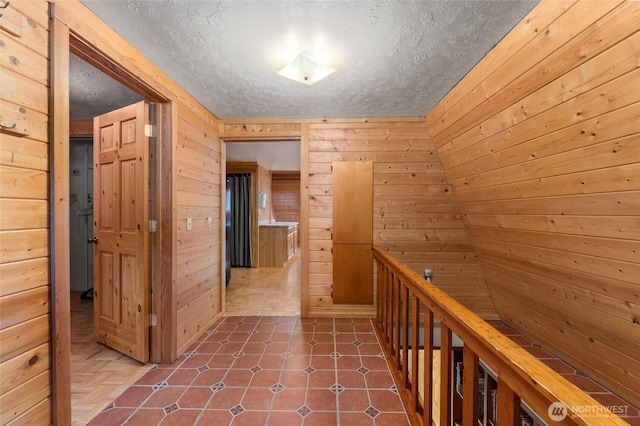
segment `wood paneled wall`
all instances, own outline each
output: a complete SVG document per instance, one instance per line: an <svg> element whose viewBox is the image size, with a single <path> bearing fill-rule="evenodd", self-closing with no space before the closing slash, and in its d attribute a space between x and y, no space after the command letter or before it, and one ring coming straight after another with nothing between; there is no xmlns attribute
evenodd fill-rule
<svg viewBox="0 0 640 426"><path fill-rule="evenodd" d="M273 215L276 221L287 222L300 222L300 171L272 171L272 203Z"/></svg>
<svg viewBox="0 0 640 426"><path fill-rule="evenodd" d="M495 318L495 312L461 217L459 214L441 163L424 121L412 119L363 120L332 120L308 123L308 169L301 172L308 173L309 223L309 265L308 290L309 315L351 315L372 313L371 307L334 305L331 298L332 272L332 176L331 163L335 161L373 161L373 232L374 244L382 246L418 272L428 268L433 270L433 283L484 318Z"/></svg>
<svg viewBox="0 0 640 426"><path fill-rule="evenodd" d="M51 324L49 258L49 199L48 74L48 51L49 47L48 20L48 3L44 1L12 2L2 13L0 24L0 47L2 60L0 64L0 113L3 126L17 125L13 132L0 131L0 387L0 424L48 424L52 421L51 386Z"/></svg>
<svg viewBox="0 0 640 426"><path fill-rule="evenodd" d="M500 318L636 405L640 406L640 122L640 3L615 1L542 2L427 115L427 121L481 265Z"/></svg>
<svg viewBox="0 0 640 426"><path fill-rule="evenodd" d="M212 322L223 309L221 283L221 251L222 231L220 225L222 218L221 186L222 176L221 145L218 135L218 124L216 119L203 108L196 113L181 103L178 109L178 137L175 153L175 180L177 236L176 280L177 308L177 354L183 353L188 347ZM192 220L192 231L186 231L186 220L189 216Z"/></svg>

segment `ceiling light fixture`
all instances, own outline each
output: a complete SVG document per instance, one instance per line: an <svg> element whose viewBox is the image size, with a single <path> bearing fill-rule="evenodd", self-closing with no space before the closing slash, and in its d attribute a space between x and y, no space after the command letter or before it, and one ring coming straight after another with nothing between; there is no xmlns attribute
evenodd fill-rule
<svg viewBox="0 0 640 426"><path fill-rule="evenodd" d="M277 74L307 85L312 85L333 73L335 69L321 64L316 60L312 52L308 50L302 50L293 61L279 70Z"/></svg>

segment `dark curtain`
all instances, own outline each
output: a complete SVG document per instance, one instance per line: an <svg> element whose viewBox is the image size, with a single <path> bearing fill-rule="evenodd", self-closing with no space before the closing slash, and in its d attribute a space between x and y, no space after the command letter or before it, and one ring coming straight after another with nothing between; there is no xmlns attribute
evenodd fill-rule
<svg viewBox="0 0 640 426"><path fill-rule="evenodd" d="M230 181L231 193L231 224L230 228L231 236L231 267L252 267L252 261L251 220L251 174L229 174L228 177Z"/></svg>

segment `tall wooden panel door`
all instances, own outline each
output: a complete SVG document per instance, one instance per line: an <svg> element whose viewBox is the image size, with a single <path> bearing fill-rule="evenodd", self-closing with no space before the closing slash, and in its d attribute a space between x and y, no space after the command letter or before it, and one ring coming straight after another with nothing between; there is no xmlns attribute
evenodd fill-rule
<svg viewBox="0 0 640 426"><path fill-rule="evenodd" d="M373 237L373 162L357 162L334 162L332 166L333 174L333 303L338 304L373 304L373 258L371 248Z"/></svg>
<svg viewBox="0 0 640 426"><path fill-rule="evenodd" d="M149 242L145 225L148 221L149 147L144 128L149 116L148 105L143 101L94 118L94 326L96 340L141 362L147 362L149 358L149 306L150 301L149 266Z"/></svg>

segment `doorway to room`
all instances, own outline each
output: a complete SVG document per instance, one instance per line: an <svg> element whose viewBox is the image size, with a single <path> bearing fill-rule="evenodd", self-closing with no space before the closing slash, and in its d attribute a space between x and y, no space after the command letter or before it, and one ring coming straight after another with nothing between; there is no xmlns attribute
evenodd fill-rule
<svg viewBox="0 0 640 426"><path fill-rule="evenodd" d="M239 265L227 256L227 261L230 265L230 279L225 291L225 314L230 315L260 315L265 316L298 315L301 311L300 289L301 285L301 253L299 239L300 205L300 140L272 141L225 141L227 177L236 176L242 171L250 189L249 197L252 202L245 203L246 211L240 216L250 218L252 225L250 252L246 255L253 263ZM229 225L226 229L227 247L238 247ZM226 223L231 226L234 219L238 219L237 204L230 200L237 210ZM240 245L246 247L246 242L242 241Z"/></svg>
<svg viewBox="0 0 640 426"><path fill-rule="evenodd" d="M140 363L96 340L94 306L94 248L98 248L99 241L94 234L94 226L97 222L94 206L100 211L99 200L95 200L94 157L94 116L103 116L132 103L139 103L142 97L128 89L75 56L70 54L70 86L69 189L69 223L70 281L71 369L71 414L72 424L86 424L121 393L151 368L151 364ZM103 240L100 249L103 253L107 242ZM104 95L116 92L112 97ZM142 332L148 334L148 329L144 328ZM123 183L119 188L127 188Z"/></svg>

